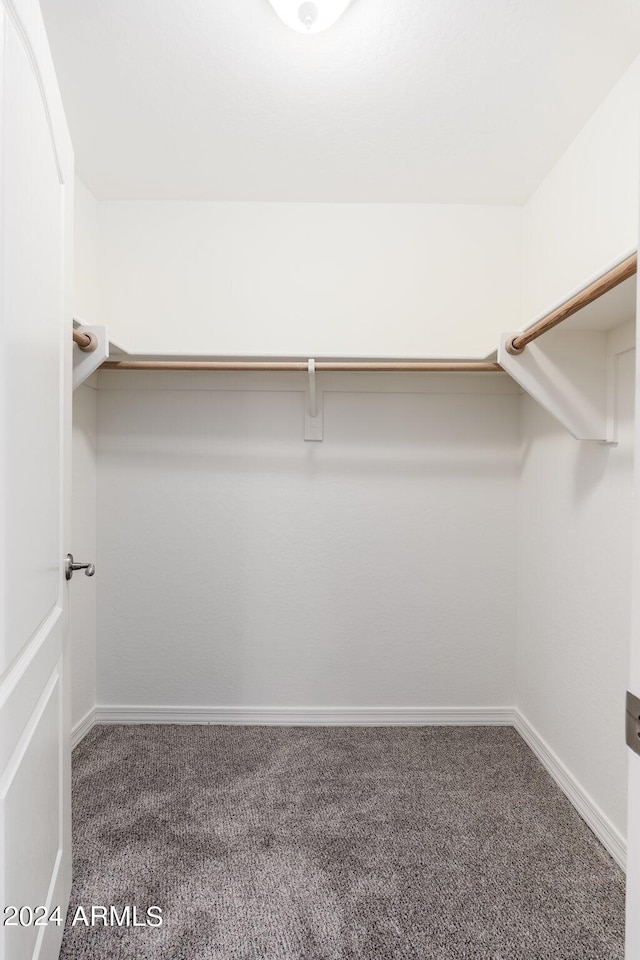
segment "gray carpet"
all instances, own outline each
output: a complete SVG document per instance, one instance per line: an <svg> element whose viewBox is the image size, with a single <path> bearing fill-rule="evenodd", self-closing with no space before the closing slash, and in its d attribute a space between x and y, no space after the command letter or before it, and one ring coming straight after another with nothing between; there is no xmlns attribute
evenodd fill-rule
<svg viewBox="0 0 640 960"><path fill-rule="evenodd" d="M616 866L513 729L496 727L356 728L150 726L96 726L74 752L73 787L75 880L61 957L66 960L369 960L611 960L623 957L624 879ZM70 927L69 920L78 905L138 905L140 918L151 904L163 908L163 927Z"/></svg>

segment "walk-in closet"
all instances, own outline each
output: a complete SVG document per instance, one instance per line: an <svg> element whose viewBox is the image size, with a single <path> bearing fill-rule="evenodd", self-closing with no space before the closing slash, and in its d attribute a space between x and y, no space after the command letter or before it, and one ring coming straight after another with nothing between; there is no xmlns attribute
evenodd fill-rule
<svg viewBox="0 0 640 960"><path fill-rule="evenodd" d="M640 639L638 616L638 478L634 472L638 216L640 205L640 10L631 2L492 3L349 0L183 0L4 0L0 6L2 127L2 363L3 623L0 675L0 878L3 957L15 960L640 960Z"/></svg>

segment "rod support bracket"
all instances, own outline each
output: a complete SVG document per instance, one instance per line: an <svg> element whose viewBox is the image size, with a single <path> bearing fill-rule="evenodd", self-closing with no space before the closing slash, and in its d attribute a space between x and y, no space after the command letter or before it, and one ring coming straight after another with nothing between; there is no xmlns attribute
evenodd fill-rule
<svg viewBox="0 0 640 960"><path fill-rule="evenodd" d="M103 326L87 325L78 319L74 317L74 328L90 338L90 343L85 346L80 344L75 344L73 350L73 389L79 386L109 357L109 342L107 328Z"/></svg>
<svg viewBox="0 0 640 960"><path fill-rule="evenodd" d="M93 353L97 348L99 343L98 338L95 333L87 331L88 332L82 331L89 339L89 343L86 345L78 344L78 348L85 353Z"/></svg>

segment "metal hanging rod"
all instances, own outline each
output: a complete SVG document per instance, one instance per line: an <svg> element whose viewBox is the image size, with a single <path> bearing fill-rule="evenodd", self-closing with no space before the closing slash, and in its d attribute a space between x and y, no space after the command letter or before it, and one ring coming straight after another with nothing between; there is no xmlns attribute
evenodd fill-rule
<svg viewBox="0 0 640 960"><path fill-rule="evenodd" d="M101 365L100 370L155 370L178 371L296 371L308 372L309 368L309 360L290 361L184 361L133 360L107 361ZM504 372L498 362L480 361L320 361L315 360L315 371L352 372Z"/></svg>
<svg viewBox="0 0 640 960"><path fill-rule="evenodd" d="M587 306L617 286L637 273L637 253L634 253L581 290L535 323L523 333L514 337L505 345L507 352L513 355L517 355L523 352L526 346L583 308Z"/></svg>

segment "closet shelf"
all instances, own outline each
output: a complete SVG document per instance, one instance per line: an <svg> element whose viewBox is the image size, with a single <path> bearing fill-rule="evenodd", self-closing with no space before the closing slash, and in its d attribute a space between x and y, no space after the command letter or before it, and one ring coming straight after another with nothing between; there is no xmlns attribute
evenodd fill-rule
<svg viewBox="0 0 640 960"><path fill-rule="evenodd" d="M522 331L502 334L497 361L521 387L562 424L577 439L617 443L617 413L615 401L619 357L635 346L634 323L636 308L637 253L633 252L624 256Z"/></svg>
<svg viewBox="0 0 640 960"><path fill-rule="evenodd" d="M288 371L308 373L305 439L322 440L321 403L316 403L316 374L323 372L387 372L506 373L560 422L577 439L615 443L617 430L614 398L618 357L634 347L633 325L636 299L637 253L632 250L522 330L504 333L501 337L496 360L493 356L482 359L280 359L267 357L242 359L133 356L117 344L113 344L113 358L109 359L109 344L106 328L89 326L75 319L74 388L98 368L107 371Z"/></svg>

